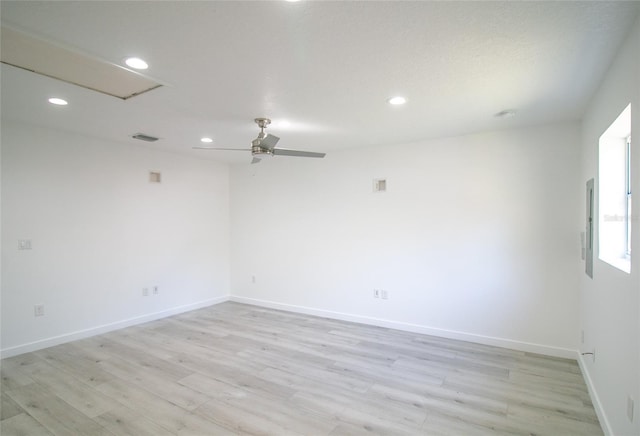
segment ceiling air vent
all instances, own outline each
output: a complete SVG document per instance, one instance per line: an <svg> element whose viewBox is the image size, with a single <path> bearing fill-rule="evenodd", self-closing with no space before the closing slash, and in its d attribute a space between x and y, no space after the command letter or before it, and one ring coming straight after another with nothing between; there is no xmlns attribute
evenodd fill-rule
<svg viewBox="0 0 640 436"><path fill-rule="evenodd" d="M155 137L140 133L139 133L132 135L132 138L148 142L154 142L158 140L160 138Z"/></svg>

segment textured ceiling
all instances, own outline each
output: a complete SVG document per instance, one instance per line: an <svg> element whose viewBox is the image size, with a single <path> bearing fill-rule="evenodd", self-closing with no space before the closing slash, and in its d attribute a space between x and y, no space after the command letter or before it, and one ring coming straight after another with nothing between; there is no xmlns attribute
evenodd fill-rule
<svg viewBox="0 0 640 436"><path fill-rule="evenodd" d="M423 139L581 118L582 112L638 14L640 3L636 2L267 2L103 1L67 2L1 1L1 24L118 65L129 55L141 56L151 65L145 74L167 86L124 101L2 64L2 117L127 143L235 162L249 162L249 157L240 153L191 150L203 135L214 138L214 146L246 148L258 132L252 118L265 115L275 121L268 131L281 137L280 147L329 152L334 149L409 142ZM149 146L129 138L139 131L162 139ZM385 100L400 93L409 99L403 107L391 107ZM61 109L45 102L52 95L64 97L71 104ZM516 117L496 119L494 113L512 108L519 110Z"/></svg>

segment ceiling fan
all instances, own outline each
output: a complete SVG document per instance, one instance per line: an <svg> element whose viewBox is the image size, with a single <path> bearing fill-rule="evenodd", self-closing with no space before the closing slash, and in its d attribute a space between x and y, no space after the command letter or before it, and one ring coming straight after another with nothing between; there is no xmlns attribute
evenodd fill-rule
<svg viewBox="0 0 640 436"><path fill-rule="evenodd" d="M305 151L276 148L275 147L280 138L270 134L265 134L264 130L272 121L267 118L257 118L253 121L260 127L260 132L257 137L252 141L252 145L250 149L225 148L211 147L203 147L195 146L194 149L220 150L235 151L250 151L253 158L250 164L258 163L264 157L280 155L287 156L304 157L323 158L326 153L311 152Z"/></svg>

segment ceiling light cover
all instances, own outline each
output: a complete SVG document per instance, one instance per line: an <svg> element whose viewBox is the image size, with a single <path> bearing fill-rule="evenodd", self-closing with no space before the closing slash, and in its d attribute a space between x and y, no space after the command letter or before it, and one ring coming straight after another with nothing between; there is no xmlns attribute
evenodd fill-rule
<svg viewBox="0 0 640 436"><path fill-rule="evenodd" d="M125 60L126 65L132 68L136 69L143 70L148 68L148 64L143 60L139 58L135 57L130 57Z"/></svg>
<svg viewBox="0 0 640 436"><path fill-rule="evenodd" d="M212 143L213 141L213 139L208 137L203 137L202 139L201 137L201 142L206 143Z"/></svg>
<svg viewBox="0 0 640 436"><path fill-rule="evenodd" d="M60 98L53 97L48 99L49 103L60 106L64 106L68 104L69 103L65 100Z"/></svg>
<svg viewBox="0 0 640 436"><path fill-rule="evenodd" d="M406 103L406 98L401 96L396 96L394 97L393 97L388 100L389 104L394 105L402 105Z"/></svg>

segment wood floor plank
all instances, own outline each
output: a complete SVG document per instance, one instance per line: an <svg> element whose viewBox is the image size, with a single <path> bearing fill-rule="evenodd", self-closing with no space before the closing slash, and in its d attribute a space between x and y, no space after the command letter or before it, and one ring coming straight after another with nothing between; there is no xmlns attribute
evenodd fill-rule
<svg viewBox="0 0 640 436"><path fill-rule="evenodd" d="M93 417L106 412L117 406L116 402L97 391L92 387L81 382L70 373L56 368L52 366L44 360L40 360L23 367L36 382L41 386L45 387L51 392L55 392L56 396L88 417Z"/></svg>
<svg viewBox="0 0 640 436"><path fill-rule="evenodd" d="M298 407L294 401L280 402L277 398L264 393L256 393L250 392L247 396L241 397L235 396L229 397L223 401L226 405L271 422L290 432L307 435L312 434L327 434L335 428L337 423L331 416L311 411ZM220 400L214 400L220 404Z"/></svg>
<svg viewBox="0 0 640 436"><path fill-rule="evenodd" d="M7 394L31 416L50 432L56 435L82 435L87 434L99 436L112 436L112 434L80 411L56 395L49 389L36 383L6 392Z"/></svg>
<svg viewBox="0 0 640 436"><path fill-rule="evenodd" d="M20 413L20 414L4 419L0 423L0 434L7 436L50 436L54 435L29 415L26 413Z"/></svg>
<svg viewBox="0 0 640 436"><path fill-rule="evenodd" d="M575 361L378 327L228 302L1 361L2 434L102 435L341 435L603 435L578 365Z"/></svg>
<svg viewBox="0 0 640 436"><path fill-rule="evenodd" d="M21 407L13 400L3 391L0 395L1 402L0 409L1 420L4 420L20 414L25 413L24 409Z"/></svg>
<svg viewBox="0 0 640 436"><path fill-rule="evenodd" d="M171 432L175 434L195 434L203 428L215 434L226 435L228 430L202 417L172 403L148 391L123 380L113 380L102 385L97 389L114 399L127 408L136 412Z"/></svg>
<svg viewBox="0 0 640 436"><path fill-rule="evenodd" d="M178 361L197 372L205 375L216 381L220 381L240 388L249 392L263 392L277 396L282 399L286 399L295 393L295 389L253 375L253 371L244 371L240 368L223 363L212 361L196 356L185 356L178 357Z"/></svg>
<svg viewBox="0 0 640 436"><path fill-rule="evenodd" d="M354 407L350 407L345 409L336 416L340 423L332 434L361 434L392 435L405 436L418 434L419 428L412 422L406 422L386 419L373 413L367 412Z"/></svg>
<svg viewBox="0 0 640 436"><path fill-rule="evenodd" d="M136 412L123 406L121 406L99 416L94 420L115 435L122 436L173 436L174 434Z"/></svg>
<svg viewBox="0 0 640 436"><path fill-rule="evenodd" d="M243 435L279 435L286 436L291 435L300 436L300 433L290 430L271 420L253 412L218 400L212 400L197 408L194 413L208 418L223 426Z"/></svg>
<svg viewBox="0 0 640 436"><path fill-rule="evenodd" d="M129 382L141 388L151 392L178 406L182 407L188 410L193 410L208 400L207 396L200 393L178 383L169 376L163 376L161 372L150 370L148 371L124 359L117 358L113 356L108 360L104 360L99 363L100 367L121 379Z"/></svg>
<svg viewBox="0 0 640 436"><path fill-rule="evenodd" d="M34 381L25 370L24 367L30 363L31 363L40 359L32 353L27 353L27 354L10 358L3 359L0 366L1 384L2 390L5 391L15 389L34 383Z"/></svg>
<svg viewBox="0 0 640 436"><path fill-rule="evenodd" d="M112 379L114 376L102 370L96 366L96 362L85 357L77 352L77 347L63 345L58 347L53 347L38 351L34 353L37 356L59 370L68 372L82 382L89 385L94 386L98 385Z"/></svg>

